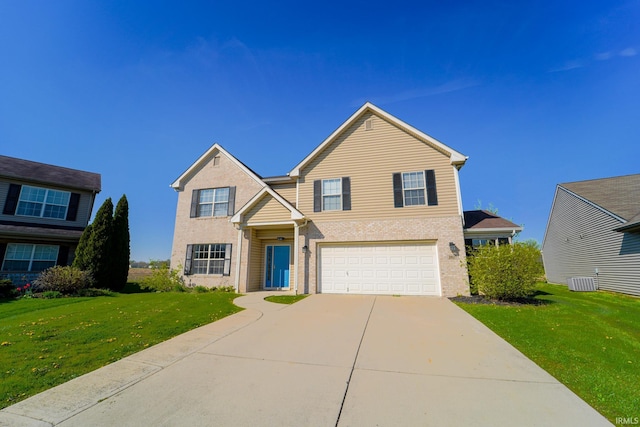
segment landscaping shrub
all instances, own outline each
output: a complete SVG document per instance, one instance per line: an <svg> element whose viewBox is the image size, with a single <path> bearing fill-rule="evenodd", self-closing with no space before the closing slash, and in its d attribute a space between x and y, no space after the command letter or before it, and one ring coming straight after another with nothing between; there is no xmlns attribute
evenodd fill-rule
<svg viewBox="0 0 640 427"><path fill-rule="evenodd" d="M60 298L64 295L58 291L46 291L41 293L40 297L44 299L51 299Z"/></svg>
<svg viewBox="0 0 640 427"><path fill-rule="evenodd" d="M540 261L540 250L532 243L516 243L512 245L502 245L498 246L490 245L483 246L474 250L468 260L468 266L472 289L477 286L478 292L491 299L506 300L530 297L534 293L536 280L543 274L543 267Z"/></svg>
<svg viewBox="0 0 640 427"><path fill-rule="evenodd" d="M171 270L164 265L163 265L158 268L154 268L151 275L143 278L140 284L140 289L150 290L158 292L168 292L172 291L183 292L187 291L187 287L185 286L184 282L177 269Z"/></svg>
<svg viewBox="0 0 640 427"><path fill-rule="evenodd" d="M10 298L16 296L17 292L16 287L15 287L10 279L1 279L0 282L0 298Z"/></svg>
<svg viewBox="0 0 640 427"><path fill-rule="evenodd" d="M71 266L54 266L42 272L38 278L34 281L34 285L37 290L41 292L52 291L56 291L65 294L74 294L81 290L93 286L93 279L90 273Z"/></svg>

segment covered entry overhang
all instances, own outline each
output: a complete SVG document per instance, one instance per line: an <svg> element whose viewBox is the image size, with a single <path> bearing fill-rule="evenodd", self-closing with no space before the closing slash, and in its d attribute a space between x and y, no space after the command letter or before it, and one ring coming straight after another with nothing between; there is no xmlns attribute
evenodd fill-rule
<svg viewBox="0 0 640 427"><path fill-rule="evenodd" d="M299 281L298 275L301 249L299 246L300 228L306 225L307 221L306 217L271 188L266 187L257 194L230 219L238 231L238 245L240 258L236 264L235 285L236 291L250 291L266 289L291 290L297 293ZM241 272L244 264L246 270Z"/></svg>

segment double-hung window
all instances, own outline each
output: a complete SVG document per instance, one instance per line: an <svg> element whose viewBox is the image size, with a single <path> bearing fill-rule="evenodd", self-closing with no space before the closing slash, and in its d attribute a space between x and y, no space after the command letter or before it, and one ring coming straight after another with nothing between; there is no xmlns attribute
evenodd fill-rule
<svg viewBox="0 0 640 427"><path fill-rule="evenodd" d="M218 188L194 190L192 198L191 217L217 217L233 215L235 192L235 187L223 187Z"/></svg>
<svg viewBox="0 0 640 427"><path fill-rule="evenodd" d="M322 210L326 211L329 210L342 210L342 191L341 178L335 179L328 179L322 180Z"/></svg>
<svg viewBox="0 0 640 427"><path fill-rule="evenodd" d="M348 177L336 178L317 180L314 181L314 212L327 211L346 211L351 210L351 185L349 176Z"/></svg>
<svg viewBox="0 0 640 427"><path fill-rule="evenodd" d="M425 205L434 206L438 204L436 187L435 174L434 170L425 170L423 171L400 172L393 174L394 206L399 207Z"/></svg>
<svg viewBox="0 0 640 427"><path fill-rule="evenodd" d="M230 275L231 244L194 244L192 245L187 245L187 252L185 266L185 274L222 275Z"/></svg>
<svg viewBox="0 0 640 427"><path fill-rule="evenodd" d="M49 189L23 185L20 194L16 211L16 215L60 219L64 220L67 216L67 211L69 204L71 193L69 192Z"/></svg>
<svg viewBox="0 0 640 427"><path fill-rule="evenodd" d="M56 265L59 250L59 246L53 245L24 244L22 243L11 243L7 245L2 267L2 271L10 271L39 272Z"/></svg>

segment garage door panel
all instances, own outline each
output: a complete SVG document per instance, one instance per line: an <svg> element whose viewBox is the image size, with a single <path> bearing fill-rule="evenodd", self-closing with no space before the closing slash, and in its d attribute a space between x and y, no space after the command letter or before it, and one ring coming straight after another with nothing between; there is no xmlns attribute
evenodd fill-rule
<svg viewBox="0 0 640 427"><path fill-rule="evenodd" d="M421 244L409 245L380 243L368 245L324 246L320 247L319 292L330 293L404 294L411 295L440 295L439 275L438 271L436 249L434 244Z"/></svg>

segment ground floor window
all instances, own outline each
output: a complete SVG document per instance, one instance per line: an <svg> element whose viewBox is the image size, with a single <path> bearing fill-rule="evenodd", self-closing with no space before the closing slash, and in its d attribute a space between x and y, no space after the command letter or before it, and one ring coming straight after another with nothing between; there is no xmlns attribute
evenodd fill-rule
<svg viewBox="0 0 640 427"><path fill-rule="evenodd" d="M231 244L216 244L199 244L187 245L187 250L185 266L185 274L230 275Z"/></svg>
<svg viewBox="0 0 640 427"><path fill-rule="evenodd" d="M11 243L7 245L2 267L2 271L22 271L39 272L56 265L59 250L59 246L55 245L26 244L22 243Z"/></svg>

